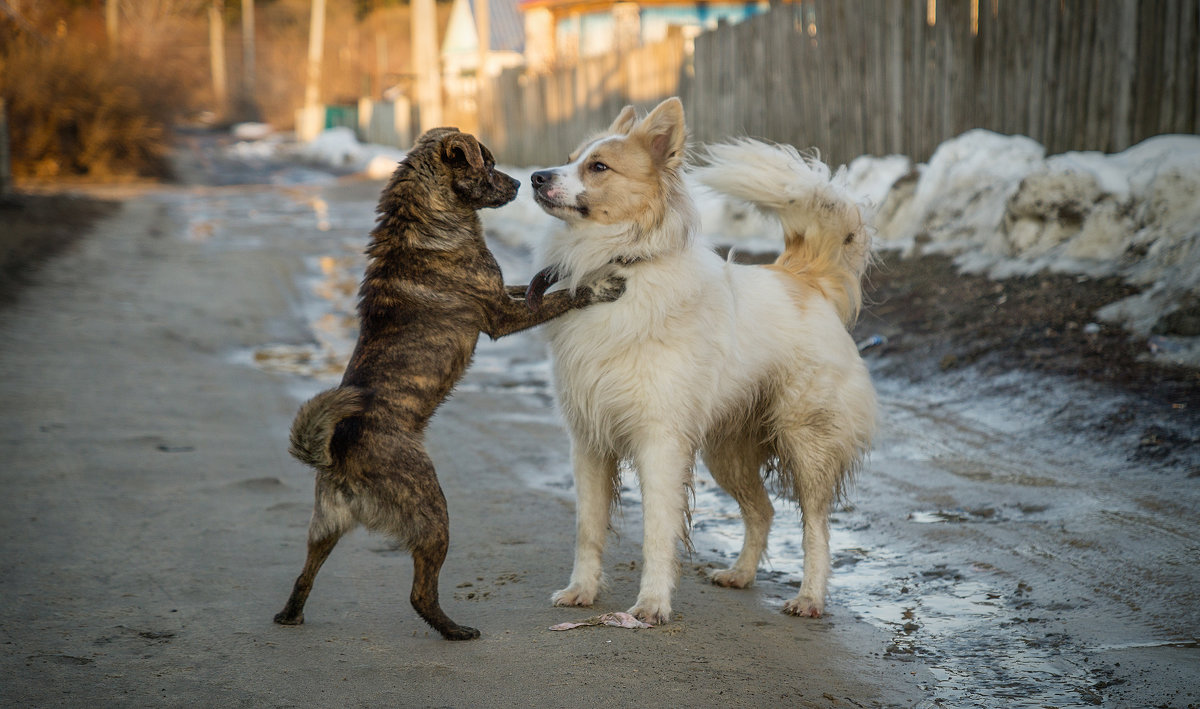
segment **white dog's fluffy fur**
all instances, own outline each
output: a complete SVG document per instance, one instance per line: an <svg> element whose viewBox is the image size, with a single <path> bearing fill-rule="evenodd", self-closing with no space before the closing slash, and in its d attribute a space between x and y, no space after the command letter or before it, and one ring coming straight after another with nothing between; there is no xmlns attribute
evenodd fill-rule
<svg viewBox="0 0 1200 709"><path fill-rule="evenodd" d="M746 140L710 147L698 178L714 189L752 203L781 219L786 247L776 263L764 267L730 264L693 240L697 212L682 182L686 133L681 102L670 98L642 119L628 106L605 134L584 142L565 166L533 174L536 200L547 212L566 221L567 228L544 248L540 287L530 286L533 303L549 283L562 278L569 288L612 273L626 278L626 293L617 301L571 312L547 324L558 397L570 429L577 498L577 545L570 585L552 595L554 604L591 606L602 584L602 554L622 461L630 464L639 476L644 506L644 563L639 595L630 613L651 623L668 622L678 573L677 544L688 537L688 499L696 453L701 452L716 481L739 503L746 530L743 548L733 567L712 574L713 583L733 587L748 587L765 552L774 511L766 488L798 502L803 516L804 579L797 596L785 603L785 613L816 617L823 611L830 566L828 519L834 501L868 449L875 423L875 399L868 373L847 330L860 308L860 281L870 258L869 236L858 205L831 179L828 167L787 147Z"/></svg>

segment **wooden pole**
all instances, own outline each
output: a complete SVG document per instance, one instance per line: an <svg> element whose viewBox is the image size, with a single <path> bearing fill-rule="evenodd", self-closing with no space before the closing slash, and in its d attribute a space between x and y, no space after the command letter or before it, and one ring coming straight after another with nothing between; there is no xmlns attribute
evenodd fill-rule
<svg viewBox="0 0 1200 709"><path fill-rule="evenodd" d="M412 20L411 24L413 60L412 65L416 80L416 98L419 110L419 123L418 130L422 132L441 125L442 119L441 81L438 54L436 10L434 0L412 0Z"/></svg>
<svg viewBox="0 0 1200 709"><path fill-rule="evenodd" d="M225 50L223 8L225 0L214 0L209 7L210 43L210 55L215 107L215 111L219 116L224 117L227 111L227 102L228 98Z"/></svg>
<svg viewBox="0 0 1200 709"><path fill-rule="evenodd" d="M4 97L0 95L0 200L8 196L13 192L11 164L10 141L8 127L6 106Z"/></svg>
<svg viewBox="0 0 1200 709"><path fill-rule="evenodd" d="M387 35L382 26L376 28L375 33L375 44L376 52L374 98L378 100L387 86L388 64L388 58Z"/></svg>
<svg viewBox="0 0 1200 709"><path fill-rule="evenodd" d="M489 0L475 0L477 30L479 39L478 50L479 54L477 74L481 81L487 76L487 67L490 50L490 15Z"/></svg>
<svg viewBox="0 0 1200 709"><path fill-rule="evenodd" d="M109 52L114 55L116 54L119 41L119 4L120 0L106 0L105 7L106 31Z"/></svg>
<svg viewBox="0 0 1200 709"><path fill-rule="evenodd" d="M324 127L323 116L320 115L320 87L324 42L325 0L312 0L305 98L302 121L298 129L301 140L312 140Z"/></svg>
<svg viewBox="0 0 1200 709"><path fill-rule="evenodd" d="M242 0L242 42L243 66L241 90L241 111L245 114L241 117L247 120L259 120L259 114L256 97L256 74L255 63L256 59L255 38L255 9L254 0Z"/></svg>
<svg viewBox="0 0 1200 709"><path fill-rule="evenodd" d="M494 125L493 110L490 96L491 82L491 76L488 67L491 47L490 18L489 0L475 0L475 4L478 40L478 65L476 73L476 101L477 117L476 122L481 133L490 134L492 130L484 130Z"/></svg>

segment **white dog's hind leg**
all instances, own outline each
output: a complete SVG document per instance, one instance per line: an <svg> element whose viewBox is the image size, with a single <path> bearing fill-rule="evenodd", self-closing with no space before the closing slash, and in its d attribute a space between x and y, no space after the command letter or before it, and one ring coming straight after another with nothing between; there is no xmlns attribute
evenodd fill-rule
<svg viewBox="0 0 1200 709"><path fill-rule="evenodd" d="M616 458L589 451L582 443L575 443L572 448L573 467L576 490L576 511L577 531L574 566L568 587L552 594L552 604L559 606L592 606L600 587L602 576L602 557L608 531L610 512L619 473Z"/></svg>
<svg viewBox="0 0 1200 709"><path fill-rule="evenodd" d="M829 517L832 500L831 494L823 499L820 494L804 495L801 500L804 560L803 565L803 578L800 590L796 597L786 602L783 609L788 614L807 617L820 617L823 613L828 580L831 566L829 543Z"/></svg>
<svg viewBox="0 0 1200 709"><path fill-rule="evenodd" d="M829 518L839 482L851 464L851 453L839 439L837 425L823 416L813 416L809 423L791 428L781 434L783 459L780 465L789 469L794 481L794 488L801 508L803 531L803 579L798 595L785 603L783 610L788 614L809 617L820 617L823 612L831 565L829 543Z"/></svg>
<svg viewBox="0 0 1200 709"><path fill-rule="evenodd" d="M753 584L758 566L766 551L768 535L774 514L774 508L764 486L760 473L761 453L757 444L745 431L739 431L741 435L724 439L705 448L704 459L716 482L738 503L745 528L743 546L736 561L730 568L711 572L710 579L713 583L724 587L745 588Z"/></svg>
<svg viewBox="0 0 1200 709"><path fill-rule="evenodd" d="M635 462L639 475L643 500L643 570L638 598L629 613L648 623L661 624L670 621L671 599L679 573L677 543L686 537L687 492L694 461L695 453L683 443L663 439L665 435L646 439L653 442L638 451Z"/></svg>

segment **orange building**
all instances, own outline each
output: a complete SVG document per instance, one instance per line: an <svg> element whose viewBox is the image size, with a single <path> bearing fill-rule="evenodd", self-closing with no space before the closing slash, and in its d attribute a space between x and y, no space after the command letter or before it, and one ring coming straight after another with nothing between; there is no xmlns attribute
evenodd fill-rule
<svg viewBox="0 0 1200 709"><path fill-rule="evenodd" d="M540 72L560 63L572 63L578 58L620 51L665 39L671 28L679 28L687 37L715 27L719 21L738 22L750 16L764 12L770 7L768 2L697 2L693 0L645 0L641 2L602 0L523 0L518 6L524 16L526 66L529 71Z"/></svg>

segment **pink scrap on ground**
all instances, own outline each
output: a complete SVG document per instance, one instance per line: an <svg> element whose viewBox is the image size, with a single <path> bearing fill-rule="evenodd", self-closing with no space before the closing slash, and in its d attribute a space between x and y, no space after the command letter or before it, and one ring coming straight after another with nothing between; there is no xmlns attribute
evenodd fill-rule
<svg viewBox="0 0 1200 709"><path fill-rule="evenodd" d="M642 622L627 612L610 612L578 622L566 622L549 627L553 631L562 631L587 626L605 625L623 628L637 629L651 628L655 626Z"/></svg>

